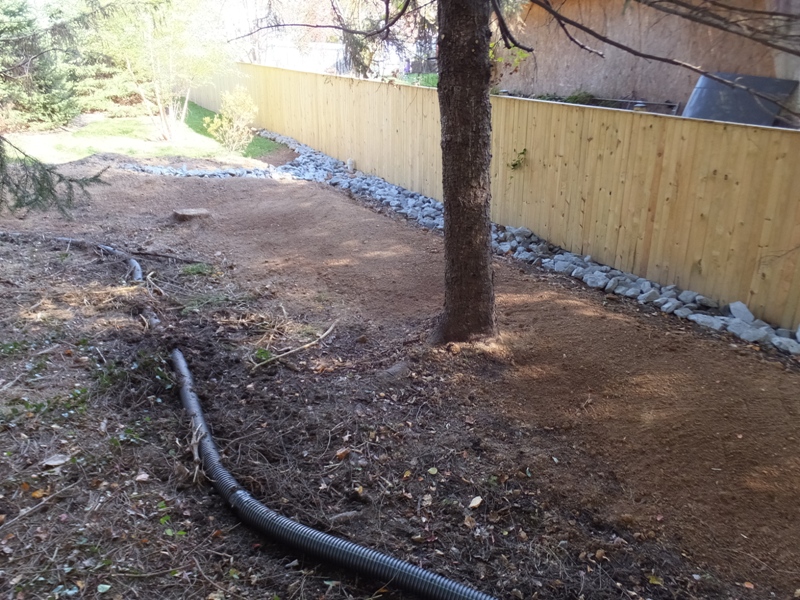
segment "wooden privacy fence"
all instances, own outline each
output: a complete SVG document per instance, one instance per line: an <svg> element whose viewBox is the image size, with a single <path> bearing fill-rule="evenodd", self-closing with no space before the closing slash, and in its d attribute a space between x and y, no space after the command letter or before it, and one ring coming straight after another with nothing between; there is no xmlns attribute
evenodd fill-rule
<svg viewBox="0 0 800 600"><path fill-rule="evenodd" d="M540 236L575 253L591 255L597 261L658 282L691 289L724 302L743 300L759 318L787 327L800 325L800 132L505 97L493 97L492 220L501 224L527 227ZM441 199L441 152L436 90L240 64L236 72L217 77L214 85L195 91L195 101L207 108L218 110L221 92L244 85L260 107L257 125L288 136L341 160L354 159L358 169L420 193Z"/></svg>

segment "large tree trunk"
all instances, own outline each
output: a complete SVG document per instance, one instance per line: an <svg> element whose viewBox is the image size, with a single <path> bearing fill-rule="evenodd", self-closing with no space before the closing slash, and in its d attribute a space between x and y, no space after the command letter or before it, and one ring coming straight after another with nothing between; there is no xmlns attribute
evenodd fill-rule
<svg viewBox="0 0 800 600"><path fill-rule="evenodd" d="M491 12L490 0L438 0L439 29L439 83L438 90L442 134L445 266L445 301L444 310L433 338L435 342L463 341L496 333L492 264L490 208L491 108L489 99L490 79L489 47L491 34L489 24Z"/></svg>

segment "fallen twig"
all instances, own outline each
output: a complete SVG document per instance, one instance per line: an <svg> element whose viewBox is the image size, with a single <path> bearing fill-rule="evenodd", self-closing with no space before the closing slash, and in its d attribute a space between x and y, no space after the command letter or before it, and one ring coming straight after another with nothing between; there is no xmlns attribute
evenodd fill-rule
<svg viewBox="0 0 800 600"><path fill-rule="evenodd" d="M139 256L143 256L160 258L188 264L198 264L203 261L181 258L176 256L152 252L140 251L135 251L130 253Z"/></svg>
<svg viewBox="0 0 800 600"><path fill-rule="evenodd" d="M140 264L126 252L120 251L106 245L96 244L96 247L103 251L113 255L126 261L129 266L132 276L133 281L138 282L143 281L143 273Z"/></svg>
<svg viewBox="0 0 800 600"><path fill-rule="evenodd" d="M318 343L328 336L333 330L338 322L337 318L325 332L316 339L308 343L283 353L269 358L259 363L257 363L251 368L251 372L255 371L258 368L279 360L287 356L294 354L310 347Z"/></svg>
<svg viewBox="0 0 800 600"><path fill-rule="evenodd" d="M238 595L215 582L206 575L202 569L199 562L196 557L192 557L196 565L199 572L206 581L219 590L226 594L231 595L235 597L243 597Z"/></svg>
<svg viewBox="0 0 800 600"><path fill-rule="evenodd" d="M22 378L25 373L26 372L23 372L15 378L4 385L3 386L0 390L1 391L5 391L10 388L10 387L20 379Z"/></svg>
<svg viewBox="0 0 800 600"><path fill-rule="evenodd" d="M173 573L177 571L183 571L187 569L187 566L182 566L182 567L166 569L161 571L154 572L148 573L111 573L110 576L113 577L140 578L147 578L156 577Z"/></svg>
<svg viewBox="0 0 800 600"><path fill-rule="evenodd" d="M68 248L73 245L84 248L93 247L126 261L132 274L133 281L138 282L143 281L143 276L142 269L139 263L127 253L106 245L89 242L83 240L64 237L56 237L55 241L67 244Z"/></svg>

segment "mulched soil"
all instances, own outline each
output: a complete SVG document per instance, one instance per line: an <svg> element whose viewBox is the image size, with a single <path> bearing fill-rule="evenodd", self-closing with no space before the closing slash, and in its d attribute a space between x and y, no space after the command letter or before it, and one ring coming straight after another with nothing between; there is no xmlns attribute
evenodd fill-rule
<svg viewBox="0 0 800 600"><path fill-rule="evenodd" d="M400 597L404 594L288 551L250 532L228 511L195 464L188 421L179 406L167 355L174 346L183 349L227 467L254 495L273 509L310 525L409 560L501 598L789 598L800 585L798 540L800 483L798 363L709 334L631 303L606 298L567 279L497 261L498 315L504 335L494 342L430 347L424 341L441 301L441 239L320 185L256 180L196 180L159 178L111 169L89 205L78 208L71 223L52 214L0 219L0 230L25 232L25 236L0 236L0 471L0 590L5 597L322 598ZM51 240L60 234L80 237L137 253L149 278L142 285L127 284L124 263ZM206 223L174 224L169 211L179 207L210 208L215 216ZM258 369L254 364L315 339L336 320L336 328L322 343ZM147 319L150 310L162 321L155 327ZM86 161L78 169L109 163Z"/></svg>

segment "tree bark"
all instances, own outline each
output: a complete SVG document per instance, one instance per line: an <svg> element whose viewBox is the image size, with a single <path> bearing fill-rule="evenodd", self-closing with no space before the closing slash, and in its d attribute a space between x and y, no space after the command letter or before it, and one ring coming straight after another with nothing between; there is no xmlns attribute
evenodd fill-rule
<svg viewBox="0 0 800 600"><path fill-rule="evenodd" d="M438 44L439 75L438 94L441 118L443 177L445 267L445 304L437 329L431 339L435 342L462 341L496 334L496 327L491 242L490 199L491 121L489 59L491 0L438 0L439 31Z"/></svg>

